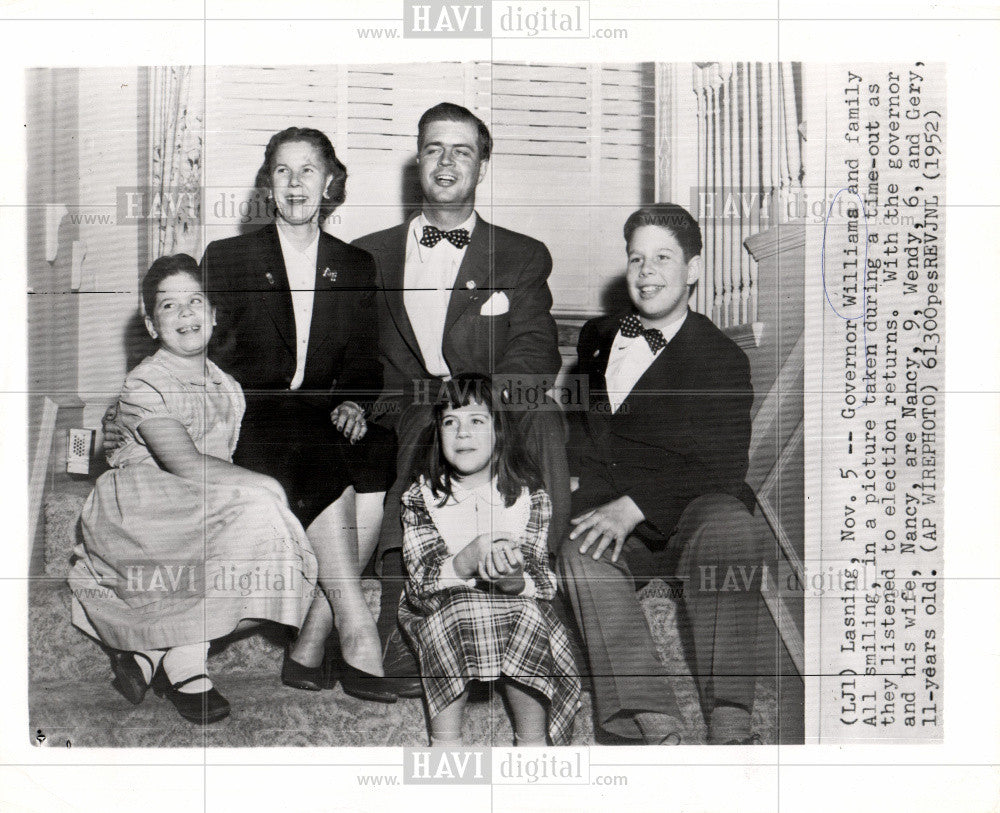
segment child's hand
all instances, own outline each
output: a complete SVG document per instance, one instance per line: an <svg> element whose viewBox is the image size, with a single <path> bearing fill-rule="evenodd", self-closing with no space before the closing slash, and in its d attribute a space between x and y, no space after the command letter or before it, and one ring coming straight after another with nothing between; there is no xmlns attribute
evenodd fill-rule
<svg viewBox="0 0 1000 813"><path fill-rule="evenodd" d="M525 589L524 570L524 557L518 545L509 539L499 539L494 542L490 551L485 554L480 562L479 571L480 577L494 585L497 589L504 593L516 595L521 593Z"/></svg>
<svg viewBox="0 0 1000 813"><path fill-rule="evenodd" d="M455 569L460 578L475 578L480 572L480 564L485 556L489 553L495 540L504 538L496 533L483 533L476 537L457 554L454 563Z"/></svg>
<svg viewBox="0 0 1000 813"><path fill-rule="evenodd" d="M495 581L521 572L524 564L523 554L517 544L508 539L497 539L481 557L479 565L479 576L486 581Z"/></svg>

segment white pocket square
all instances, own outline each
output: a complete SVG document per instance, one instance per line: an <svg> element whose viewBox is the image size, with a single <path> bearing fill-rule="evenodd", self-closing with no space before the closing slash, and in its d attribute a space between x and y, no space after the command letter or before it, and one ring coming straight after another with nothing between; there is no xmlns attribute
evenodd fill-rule
<svg viewBox="0 0 1000 813"><path fill-rule="evenodd" d="M509 311L509 301L505 293L501 291L498 291L493 293L480 309L480 315L485 316L496 316L504 314Z"/></svg>

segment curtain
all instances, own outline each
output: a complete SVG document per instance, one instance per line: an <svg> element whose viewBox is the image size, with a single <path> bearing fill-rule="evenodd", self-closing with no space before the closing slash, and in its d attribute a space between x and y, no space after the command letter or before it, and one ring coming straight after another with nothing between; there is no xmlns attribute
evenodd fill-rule
<svg viewBox="0 0 1000 813"><path fill-rule="evenodd" d="M149 84L150 89L149 122L150 144L149 157L150 198L149 243L151 260L167 254L188 253L197 258L201 253L202 197L202 177L205 111L204 69L197 66L150 67Z"/></svg>

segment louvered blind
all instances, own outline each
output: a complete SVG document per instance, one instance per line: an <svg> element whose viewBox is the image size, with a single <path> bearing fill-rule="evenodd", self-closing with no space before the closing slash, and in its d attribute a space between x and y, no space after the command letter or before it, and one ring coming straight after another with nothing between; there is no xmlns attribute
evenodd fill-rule
<svg viewBox="0 0 1000 813"><path fill-rule="evenodd" d="M345 240L397 223L420 199L413 161L418 120L423 111L442 100L467 105L489 125L496 144L490 170L478 193L477 208L486 219L545 241L554 258L552 285L556 312L602 311L605 287L625 268L621 226L630 211L653 197L655 97L652 65L452 63L311 67L217 67L208 71L205 161L207 240L238 233L241 225L233 219L212 220L220 201L246 200L269 135L291 125L315 127L328 133L349 173L347 199L327 228Z"/></svg>

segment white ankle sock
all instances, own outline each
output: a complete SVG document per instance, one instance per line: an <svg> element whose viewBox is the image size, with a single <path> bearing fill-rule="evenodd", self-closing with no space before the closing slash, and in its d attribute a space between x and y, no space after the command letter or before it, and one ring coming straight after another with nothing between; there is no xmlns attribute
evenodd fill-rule
<svg viewBox="0 0 1000 813"><path fill-rule="evenodd" d="M175 647L168 649L163 657L163 668L171 684L175 684L193 676L206 673L206 659L209 646L208 642ZM185 685L178 690L182 693L198 693L207 691L213 687L210 679L204 678L199 680L195 680Z"/></svg>
<svg viewBox="0 0 1000 813"><path fill-rule="evenodd" d="M448 732L440 735L431 735L431 747L461 747L461 736L459 732Z"/></svg>
<svg viewBox="0 0 1000 813"><path fill-rule="evenodd" d="M164 656L164 650L160 649L142 650L133 653L133 658L140 668L147 684L152 680L152 677ZM148 658L152 663L152 670L149 662L145 659ZM136 655L141 655L145 657L136 657Z"/></svg>

